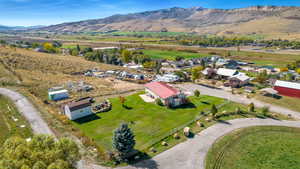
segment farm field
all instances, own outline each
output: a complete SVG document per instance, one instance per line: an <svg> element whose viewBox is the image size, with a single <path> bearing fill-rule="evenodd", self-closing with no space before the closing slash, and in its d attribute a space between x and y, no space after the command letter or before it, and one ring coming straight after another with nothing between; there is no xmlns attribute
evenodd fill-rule
<svg viewBox="0 0 300 169"><path fill-rule="evenodd" d="M146 53L148 49L153 52L148 52L148 54L154 57L163 58L170 58L170 54L172 55L177 52L185 50L192 51L196 53L201 56L205 55L209 56L212 53L222 56L227 56L229 50L231 54L229 58L236 59L249 62L252 62L259 66L262 65L272 65L276 67L283 67L290 63L300 59L300 54L289 54L269 53L250 51L238 51L231 48L227 50L223 49L202 48L195 46L188 46L176 45L172 42L157 41L162 39L153 38L151 39L143 40L142 44L146 49ZM120 40L121 37L113 37L102 39L94 40L90 40L85 38L81 38L77 37L79 38L73 39L72 43L79 44L85 46L91 46L95 47L102 46L113 46L122 44L122 42L116 42ZM139 43L132 43L140 38L134 37L124 37L126 38L121 40L125 40L124 45L132 47L139 47L142 45ZM62 42L71 43L70 41L68 42L69 37L56 37L56 40L61 40ZM192 52L188 52L187 58L200 57L196 56ZM171 51L166 53L160 53L161 50L166 51ZM162 43L157 45L157 42ZM131 40L130 38L136 38ZM171 43L172 45L167 44Z"/></svg>
<svg viewBox="0 0 300 169"><path fill-rule="evenodd" d="M0 62L1 60L0 68L4 69L4 65L9 68L15 77L20 80L20 85L24 85L30 93L42 100L47 99L47 92L50 87L59 86L67 86L68 83L75 83L84 82L87 84L92 85L94 89L90 92L75 92L71 93L74 97L97 96L113 93L117 91L125 91L139 88L139 85L116 80L116 81L108 78L104 79L92 77L88 77L81 75L74 75L74 73L85 71L89 69L97 68L100 70L122 70L125 68L111 65L87 61L83 57L67 56L34 52L29 50L20 49L0 48ZM3 78L8 79L11 75L7 73Z"/></svg>
<svg viewBox="0 0 300 169"><path fill-rule="evenodd" d="M160 59L164 59L175 60L176 56L181 56L187 59L196 58L200 57L209 56L206 54L195 52L196 53L189 52L185 52L173 50L143 50L144 54L151 57L151 58Z"/></svg>
<svg viewBox="0 0 300 169"><path fill-rule="evenodd" d="M3 144L6 139L12 136L19 136L24 138L28 138L32 136L32 132L29 124L24 118L17 110L14 106L14 104L7 98L1 95L0 96L0 142L0 146Z"/></svg>
<svg viewBox="0 0 300 169"><path fill-rule="evenodd" d="M243 168L260 169L284 169L282 168L291 169L299 169L300 163L300 141L299 143L300 135L300 128L293 128L273 126L261 126L259 127L252 127L235 131L230 134L225 136L217 141L210 150L207 157L206 162L206 169L239 169Z"/></svg>

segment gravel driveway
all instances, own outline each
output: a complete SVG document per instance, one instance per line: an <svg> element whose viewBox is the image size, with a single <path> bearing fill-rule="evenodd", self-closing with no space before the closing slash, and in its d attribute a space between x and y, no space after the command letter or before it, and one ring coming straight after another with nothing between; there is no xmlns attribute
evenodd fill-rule
<svg viewBox="0 0 300 169"><path fill-rule="evenodd" d="M22 95L15 91L4 88L0 88L0 94L6 96L12 100L16 106L18 110L27 120L29 122L34 133L39 134L43 134L54 135L54 134L48 126L48 125L42 118L40 114L36 109L29 101L29 100Z"/></svg>

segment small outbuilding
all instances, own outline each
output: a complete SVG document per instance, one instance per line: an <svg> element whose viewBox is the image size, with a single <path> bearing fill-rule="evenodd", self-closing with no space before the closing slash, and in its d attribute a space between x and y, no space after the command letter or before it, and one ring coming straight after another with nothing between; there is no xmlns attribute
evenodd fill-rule
<svg viewBox="0 0 300 169"><path fill-rule="evenodd" d="M69 95L68 90L63 89L61 90L49 90L48 92L48 96L49 100L56 101L63 100L69 98Z"/></svg>
<svg viewBox="0 0 300 169"><path fill-rule="evenodd" d="M92 104L90 99L85 99L81 100L75 101L70 102L62 107L63 111L63 115L64 113L70 120L74 120L88 116L93 114L92 109Z"/></svg>

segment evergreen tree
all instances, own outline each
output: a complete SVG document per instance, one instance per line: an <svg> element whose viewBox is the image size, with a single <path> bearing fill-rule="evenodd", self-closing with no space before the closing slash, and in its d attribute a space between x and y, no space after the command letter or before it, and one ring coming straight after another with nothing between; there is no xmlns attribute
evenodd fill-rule
<svg viewBox="0 0 300 169"><path fill-rule="evenodd" d="M76 48L78 52L82 50L81 49L79 45L77 43Z"/></svg>
<svg viewBox="0 0 300 169"><path fill-rule="evenodd" d="M119 154L122 159L126 158L127 155L134 150L135 142L136 144L134 137L135 137L133 133L130 128L129 128L127 124L121 124L119 128L118 128L114 131L113 140L113 147Z"/></svg>

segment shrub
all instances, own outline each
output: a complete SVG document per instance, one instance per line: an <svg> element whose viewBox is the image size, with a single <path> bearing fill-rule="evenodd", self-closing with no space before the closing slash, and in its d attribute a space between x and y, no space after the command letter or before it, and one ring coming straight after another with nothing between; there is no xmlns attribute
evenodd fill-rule
<svg viewBox="0 0 300 169"><path fill-rule="evenodd" d="M263 115L264 116L268 116L269 108L270 107L263 107L261 111Z"/></svg>
<svg viewBox="0 0 300 169"><path fill-rule="evenodd" d="M248 111L250 112L254 112L255 111L255 107L253 103L250 103L248 107Z"/></svg>
<svg viewBox="0 0 300 169"><path fill-rule="evenodd" d="M215 104L213 104L210 112L215 119L217 112L218 114L218 110L215 105Z"/></svg>
<svg viewBox="0 0 300 169"><path fill-rule="evenodd" d="M194 96L199 97L200 95L200 91L199 90L195 90L194 92Z"/></svg>
<svg viewBox="0 0 300 169"><path fill-rule="evenodd" d="M164 105L162 101L160 100L162 99L157 98L155 101L157 105L162 106Z"/></svg>
<svg viewBox="0 0 300 169"><path fill-rule="evenodd" d="M236 110L236 114L241 114L242 112L239 106L238 108L237 106Z"/></svg>
<svg viewBox="0 0 300 169"><path fill-rule="evenodd" d="M0 168L20 168L15 166L20 166L25 169L30 168L36 169L35 168L47 167L48 169L53 168L63 168L61 169L69 168L73 168L73 164L80 159L79 149L76 144L76 143L71 140L66 138L62 138L56 141L53 137L44 135L37 135L32 138L32 140L27 142L25 139L17 137L12 137L6 140L1 149L0 154Z"/></svg>

